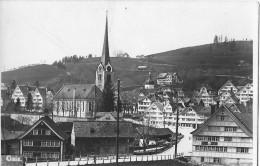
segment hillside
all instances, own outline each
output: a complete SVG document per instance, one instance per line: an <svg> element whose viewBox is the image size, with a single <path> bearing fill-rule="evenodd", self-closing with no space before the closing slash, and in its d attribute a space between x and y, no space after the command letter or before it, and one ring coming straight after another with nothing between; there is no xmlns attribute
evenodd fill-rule
<svg viewBox="0 0 260 166"><path fill-rule="evenodd" d="M149 71L141 71L136 68L141 65L145 65L154 70L151 70L153 77L155 77L161 72L165 72L169 71L178 72L183 79L185 88L192 89L197 84L203 82L209 83L213 87L217 88L228 79L232 79L236 82L236 79L229 77L220 78L212 75L236 75L245 77L252 75L252 51L252 41L237 41L236 46L233 51L230 51L229 47L222 43L217 46L212 44L183 48L166 52L149 55L144 59L128 58L118 58L112 57L111 60L112 65L115 72L115 80L120 78L122 86L139 85L143 84L146 79L147 79ZM12 71L2 72L2 82L10 84L11 80L15 80L19 84L29 83L31 84L37 80L39 81L41 85L49 85L53 87L56 92L64 83L94 83L95 79L95 71L100 61L100 57L97 57L84 59L79 63L71 63L65 64L66 68L65 70L59 69L51 65L40 65L27 67ZM236 63L240 60L244 60L249 63L249 66L244 66L238 67ZM201 71L201 61L205 61L204 72Z"/></svg>

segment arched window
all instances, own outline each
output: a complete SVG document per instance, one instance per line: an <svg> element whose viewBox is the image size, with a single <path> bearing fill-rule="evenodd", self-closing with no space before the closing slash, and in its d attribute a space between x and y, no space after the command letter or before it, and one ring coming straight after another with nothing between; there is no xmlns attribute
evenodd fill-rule
<svg viewBox="0 0 260 166"><path fill-rule="evenodd" d="M112 70L111 66L108 66L107 69L108 72L111 72Z"/></svg>

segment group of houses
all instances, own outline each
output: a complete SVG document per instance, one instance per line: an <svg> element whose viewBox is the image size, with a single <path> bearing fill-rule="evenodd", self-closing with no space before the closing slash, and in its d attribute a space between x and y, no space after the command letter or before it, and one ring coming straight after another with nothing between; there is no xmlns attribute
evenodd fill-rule
<svg viewBox="0 0 260 166"><path fill-rule="evenodd" d="M125 122L121 114L118 118L113 112L105 113L100 110L100 101L106 80L113 80L114 71L110 61L109 52L107 19L106 24L103 50L100 63L97 67L95 84L75 84L63 85L61 89L55 94L50 90L43 88L26 85L17 85L11 95L7 90L1 90L1 106L5 105L8 98L15 102L19 101L21 107L25 107L29 92L31 94L34 107L38 107L43 108L48 102L53 103L53 109L52 116L74 118L74 120L69 122L64 122L54 121L47 113L41 116L36 122L31 125L22 124L8 116L2 115L1 118L1 150L2 154L24 155L26 158L34 160L37 158L44 160L58 159L61 160L65 159L67 155L107 155L116 153L116 133L119 132L119 154L132 154L135 140L144 136L143 130L138 126L131 122ZM191 159L197 163L208 163L233 165L238 163L240 165L252 163L253 136L252 123L252 109L253 87L252 82L242 82L236 86L229 80L217 91L214 90L208 85L203 84L195 89L194 92L188 94L180 85L184 82L177 73L170 72L159 74L155 82L149 72L149 78L145 81L144 86L132 90L138 93L136 108L134 113L141 117L144 124L154 131L154 137L160 139L174 136L173 132L166 127L171 126L176 126L177 114L179 115L179 126L195 128L193 132L192 153ZM119 131L117 131L116 122L117 118L120 120Z"/></svg>

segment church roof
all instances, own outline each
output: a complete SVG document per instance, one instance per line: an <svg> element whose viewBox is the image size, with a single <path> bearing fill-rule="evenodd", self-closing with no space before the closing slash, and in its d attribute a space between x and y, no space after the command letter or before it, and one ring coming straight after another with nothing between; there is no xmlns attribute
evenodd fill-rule
<svg viewBox="0 0 260 166"><path fill-rule="evenodd" d="M110 63L109 49L108 36L108 24L107 17L106 15L106 20L105 33L104 38L103 49L102 53L101 60L102 65L106 66L109 62Z"/></svg>
<svg viewBox="0 0 260 166"><path fill-rule="evenodd" d="M100 96L102 92L100 90L95 84L71 84L69 85L65 85L55 94L54 98L57 99L61 99L59 98L66 99L72 99L73 97L73 92L75 88L75 98L79 99L94 98L96 97L94 96Z"/></svg>

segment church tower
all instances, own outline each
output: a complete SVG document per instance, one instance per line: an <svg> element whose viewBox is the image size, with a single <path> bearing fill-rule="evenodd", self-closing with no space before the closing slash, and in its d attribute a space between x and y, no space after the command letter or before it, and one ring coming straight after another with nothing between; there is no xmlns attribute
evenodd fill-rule
<svg viewBox="0 0 260 166"><path fill-rule="evenodd" d="M113 71L112 66L110 60L109 51L108 34L108 27L107 14L106 17L105 33L104 37L103 50L102 52L101 61L97 68L96 73L96 83L95 83L97 87L99 87L100 90L103 91L106 80L108 80L112 81L112 77Z"/></svg>

